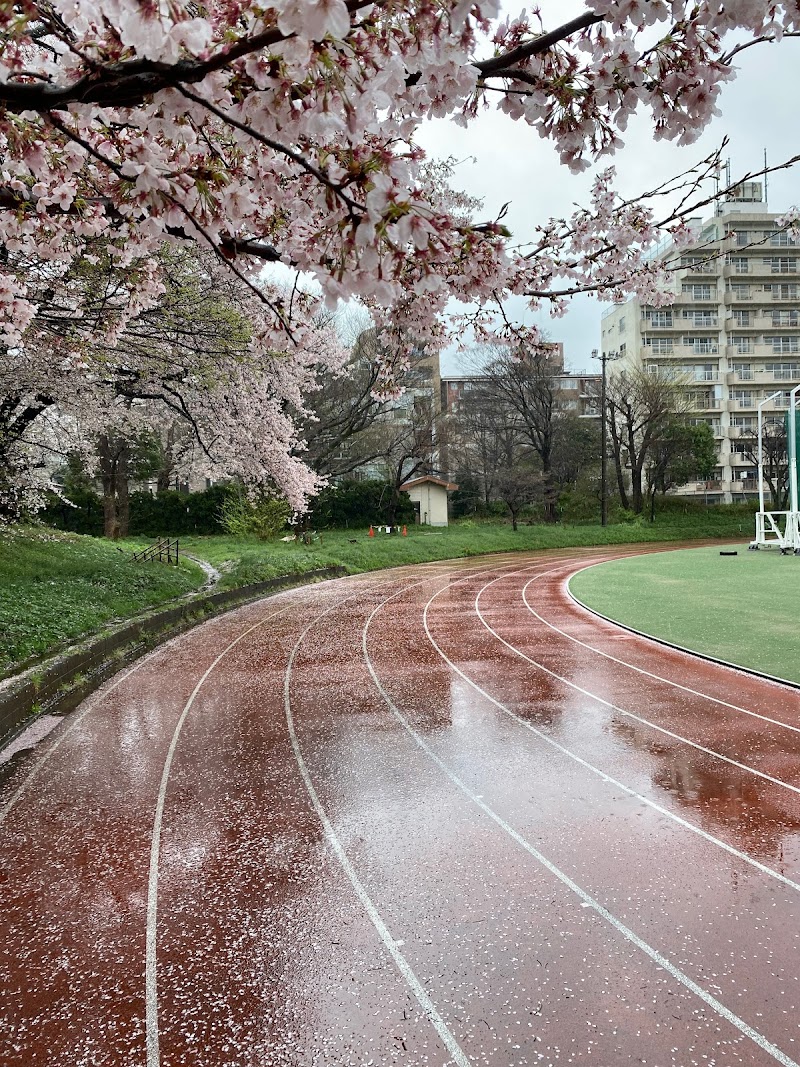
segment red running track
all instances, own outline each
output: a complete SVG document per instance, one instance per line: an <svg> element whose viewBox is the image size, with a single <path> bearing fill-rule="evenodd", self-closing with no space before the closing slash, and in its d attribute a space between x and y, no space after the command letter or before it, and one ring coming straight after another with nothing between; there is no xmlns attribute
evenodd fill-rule
<svg viewBox="0 0 800 1067"><path fill-rule="evenodd" d="M577 569L633 550L604 549L441 563L324 583L239 609L170 642L112 681L36 746L9 760L0 795L0 1066L5 1067L363 1067L386 1064L487 1067L534 1065L794 1065L800 1059L800 692L658 646L596 618L570 600L565 582Z"/></svg>

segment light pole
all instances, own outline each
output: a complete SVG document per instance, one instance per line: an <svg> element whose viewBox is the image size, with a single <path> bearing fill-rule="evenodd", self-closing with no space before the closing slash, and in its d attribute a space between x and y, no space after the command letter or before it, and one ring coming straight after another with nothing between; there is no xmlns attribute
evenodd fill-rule
<svg viewBox="0 0 800 1067"><path fill-rule="evenodd" d="M603 352L601 356L596 348L592 352L592 359L600 359L601 363L601 524L604 528L607 524L607 428L606 405L606 389L607 375L606 368L607 362L619 359L619 352Z"/></svg>

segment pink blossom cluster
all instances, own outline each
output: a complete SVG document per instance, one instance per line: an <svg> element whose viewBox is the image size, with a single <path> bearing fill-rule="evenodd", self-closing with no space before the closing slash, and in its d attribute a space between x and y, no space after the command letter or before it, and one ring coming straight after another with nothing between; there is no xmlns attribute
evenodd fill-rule
<svg viewBox="0 0 800 1067"><path fill-rule="evenodd" d="M273 475L299 501L314 480L295 467L283 400L306 385L308 339L259 281L264 261L278 261L315 278L329 307L356 296L373 309L380 327L433 347L444 340L442 317L449 300L479 306L472 323L482 331L509 294L525 294L561 313L571 292L594 291L611 300L636 291L652 305L664 299L665 278L646 253L671 225L680 240L681 218L657 219L652 205L623 203L613 192L611 171L599 175L588 209L542 227L533 246L515 248L501 220L479 220L478 206L451 189L451 176L428 166L414 136L422 121L436 117L467 125L481 108L494 106L553 141L565 165L577 172L616 148L635 109L650 109L656 135L689 144L715 115L721 86L733 76L736 48L724 49L732 30L754 41L800 30L800 6L789 0L588 0L584 15L560 27L543 27L536 13L500 16L498 0L278 0L266 6L249 0L147 0L26 0L0 10L0 330L9 351L42 351L29 337L36 328L42 279L65 277L82 258L103 255L126 279L111 299L101 333L108 344L162 292L157 256L164 245L194 244L208 252L246 289L259 350L275 354L269 370L281 382L273 401L255 386L252 409L242 399L230 427L264 424L259 440ZM381 387L390 395L398 386L391 369Z"/></svg>

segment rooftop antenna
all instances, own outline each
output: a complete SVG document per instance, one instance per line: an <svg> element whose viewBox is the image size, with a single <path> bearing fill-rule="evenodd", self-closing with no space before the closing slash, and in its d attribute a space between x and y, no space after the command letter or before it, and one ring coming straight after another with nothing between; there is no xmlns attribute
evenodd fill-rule
<svg viewBox="0 0 800 1067"><path fill-rule="evenodd" d="M715 205L715 215L719 217L722 213L722 209L720 201L720 174L721 164L718 160L717 162L714 175L715 195L714 201Z"/></svg>
<svg viewBox="0 0 800 1067"><path fill-rule="evenodd" d="M764 203L768 208L768 175L767 150L765 146L764 151L764 190L763 197Z"/></svg>

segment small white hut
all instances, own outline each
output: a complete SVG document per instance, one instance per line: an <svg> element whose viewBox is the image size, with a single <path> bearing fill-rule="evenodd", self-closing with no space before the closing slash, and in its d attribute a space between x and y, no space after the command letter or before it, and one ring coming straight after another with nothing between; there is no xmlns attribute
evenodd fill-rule
<svg viewBox="0 0 800 1067"><path fill-rule="evenodd" d="M435 526L448 526L448 493L458 489L458 485L432 476L423 476L405 482L401 487L401 491L408 493L416 512L416 519L418 523Z"/></svg>

